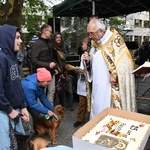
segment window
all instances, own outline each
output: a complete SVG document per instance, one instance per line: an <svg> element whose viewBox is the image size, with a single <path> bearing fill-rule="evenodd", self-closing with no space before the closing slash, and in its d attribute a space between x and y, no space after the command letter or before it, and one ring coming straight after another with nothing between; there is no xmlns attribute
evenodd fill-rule
<svg viewBox="0 0 150 150"><path fill-rule="evenodd" d="M149 28L150 26L150 21L145 20L144 23L144 28Z"/></svg>
<svg viewBox="0 0 150 150"><path fill-rule="evenodd" d="M148 42L149 40L149 36L144 36L143 39L144 42Z"/></svg>
<svg viewBox="0 0 150 150"><path fill-rule="evenodd" d="M135 20L134 24L135 26L136 27L142 27L142 20L136 19Z"/></svg>

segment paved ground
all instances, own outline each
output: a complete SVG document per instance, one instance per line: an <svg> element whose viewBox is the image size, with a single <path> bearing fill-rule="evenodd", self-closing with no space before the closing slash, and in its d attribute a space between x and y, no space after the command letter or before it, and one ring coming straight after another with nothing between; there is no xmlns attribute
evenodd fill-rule
<svg viewBox="0 0 150 150"><path fill-rule="evenodd" d="M77 119L77 115L78 103L76 102L75 101L74 106L75 110L74 111L70 111L69 107L65 112L64 118L60 127L58 131L58 136L59 134L58 138L57 138L60 143L60 144L65 145L71 147L72 147L72 135L76 132L79 127L78 128L74 128L73 124L75 123Z"/></svg>
<svg viewBox="0 0 150 150"><path fill-rule="evenodd" d="M136 80L136 87L137 97L142 96L150 98L150 77L149 77L143 81L142 82L143 78L144 77L137 77ZM150 115L150 100L137 99L137 104L139 112L147 115ZM149 139L144 150L150 150L150 137Z"/></svg>

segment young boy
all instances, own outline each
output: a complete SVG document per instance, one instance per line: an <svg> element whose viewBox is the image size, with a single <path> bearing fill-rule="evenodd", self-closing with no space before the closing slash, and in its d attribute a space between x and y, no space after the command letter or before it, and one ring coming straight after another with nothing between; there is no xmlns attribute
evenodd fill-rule
<svg viewBox="0 0 150 150"><path fill-rule="evenodd" d="M83 60L83 53L81 56L80 68L79 66L80 72L79 71L80 77L77 82L77 93L79 96L79 103L78 107L77 120L74 124L74 127L77 127L83 124L85 117L86 111L88 106L87 103L87 97L91 95L90 94L89 92L87 96L87 88L90 86L85 76L86 75L85 64L84 64L85 62ZM86 38L82 40L82 50L84 54L86 52L88 48L88 44L89 40L90 39ZM89 88L89 90L88 93L90 90Z"/></svg>

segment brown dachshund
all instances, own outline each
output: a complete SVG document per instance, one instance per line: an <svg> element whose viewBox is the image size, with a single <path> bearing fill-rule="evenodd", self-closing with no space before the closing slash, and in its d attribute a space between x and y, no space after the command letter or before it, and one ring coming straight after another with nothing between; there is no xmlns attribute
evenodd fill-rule
<svg viewBox="0 0 150 150"><path fill-rule="evenodd" d="M34 129L36 134L41 135L48 134L49 136L52 140L52 144L58 144L58 142L56 140L56 131L60 125L63 118L64 111L64 107L61 106L63 105L56 105L54 109L54 113L57 115L58 119L58 121L53 121L51 117L48 119L45 118L45 116L42 116L37 119L34 124Z"/></svg>

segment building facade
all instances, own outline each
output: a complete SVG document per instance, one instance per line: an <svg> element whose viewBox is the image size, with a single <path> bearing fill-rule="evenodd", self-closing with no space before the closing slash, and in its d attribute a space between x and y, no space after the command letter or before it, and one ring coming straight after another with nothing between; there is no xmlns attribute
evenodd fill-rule
<svg viewBox="0 0 150 150"><path fill-rule="evenodd" d="M150 41L150 12L146 11L142 11L144 12L139 12L127 15L126 18L126 22L127 26L126 30L128 31L126 34L126 39L131 42L131 41L135 41L138 45L140 45L144 42L146 42Z"/></svg>

